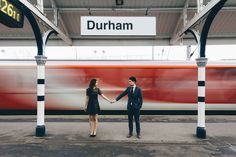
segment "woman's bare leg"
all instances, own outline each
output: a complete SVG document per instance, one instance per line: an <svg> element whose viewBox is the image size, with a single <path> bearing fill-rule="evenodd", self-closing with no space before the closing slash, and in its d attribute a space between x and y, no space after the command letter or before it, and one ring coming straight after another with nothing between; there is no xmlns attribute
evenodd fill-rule
<svg viewBox="0 0 236 157"><path fill-rule="evenodd" d="M98 115L97 113L94 117L94 135L96 135L98 123Z"/></svg>
<svg viewBox="0 0 236 157"><path fill-rule="evenodd" d="M90 135L93 135L94 128L93 117L92 115L89 115L89 119L90 131Z"/></svg>

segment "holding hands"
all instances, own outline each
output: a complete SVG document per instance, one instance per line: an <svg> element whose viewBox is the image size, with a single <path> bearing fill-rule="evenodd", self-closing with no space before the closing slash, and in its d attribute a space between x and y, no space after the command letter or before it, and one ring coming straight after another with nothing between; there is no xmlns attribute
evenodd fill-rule
<svg viewBox="0 0 236 157"><path fill-rule="evenodd" d="M111 104L116 102L116 100L114 98L113 100L109 100L109 101Z"/></svg>
<svg viewBox="0 0 236 157"><path fill-rule="evenodd" d="M106 100L112 104L113 103L117 101L114 99L112 100L108 98L103 94L100 95Z"/></svg>
<svg viewBox="0 0 236 157"><path fill-rule="evenodd" d="M110 101L112 102L110 103L115 103L117 101L114 99Z"/></svg>

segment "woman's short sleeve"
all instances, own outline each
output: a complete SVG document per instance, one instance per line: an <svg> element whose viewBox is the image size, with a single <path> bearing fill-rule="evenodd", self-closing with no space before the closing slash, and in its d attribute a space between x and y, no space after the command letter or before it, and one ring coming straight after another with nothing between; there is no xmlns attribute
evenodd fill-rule
<svg viewBox="0 0 236 157"><path fill-rule="evenodd" d="M98 88L98 94L101 95L102 93L103 92L99 89L101 88Z"/></svg>
<svg viewBox="0 0 236 157"><path fill-rule="evenodd" d="M86 95L89 96L90 95L89 91L89 87L86 91Z"/></svg>

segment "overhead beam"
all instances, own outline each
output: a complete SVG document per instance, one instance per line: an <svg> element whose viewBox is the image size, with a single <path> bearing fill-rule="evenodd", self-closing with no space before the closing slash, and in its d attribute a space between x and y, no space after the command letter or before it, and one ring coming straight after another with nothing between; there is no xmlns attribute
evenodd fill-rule
<svg viewBox="0 0 236 157"><path fill-rule="evenodd" d="M181 23L182 21L184 26L185 26L187 21L187 17L184 16L187 16L187 9L189 5L189 1L191 0L186 0L185 3L184 7L182 11L181 15L180 15L174 30L172 34L172 37L170 38L174 38L174 37L178 30L179 26Z"/></svg>
<svg viewBox="0 0 236 157"><path fill-rule="evenodd" d="M72 41L70 37L69 37L56 26L41 12L34 6L29 2L26 0L19 0L19 2L20 2L26 6L27 8L41 20L52 29L56 31L57 32L59 37L63 40L69 45L72 45Z"/></svg>
<svg viewBox="0 0 236 157"><path fill-rule="evenodd" d="M211 0L202 10L202 11L196 14L187 24L184 28L177 33L171 38L170 43L172 45L176 43L184 34L189 28L193 28L196 24L198 22L203 18L204 18L207 13L216 5L222 0Z"/></svg>
<svg viewBox="0 0 236 157"><path fill-rule="evenodd" d="M197 10L198 14L203 8L203 0L197 0L197 6L198 10L197 8L198 12Z"/></svg>
<svg viewBox="0 0 236 157"><path fill-rule="evenodd" d="M69 8L65 8L59 7L61 8L57 8L60 13L70 13L83 12L94 11L127 11L142 11L146 12L147 8L88 8L90 9L86 8L77 7ZM148 12L181 12L183 11L183 8L181 7L172 7L170 8L148 8ZM236 6L227 6L223 8L222 11L236 11ZM197 12L198 7L188 7L187 10L189 12ZM48 11L52 12L54 10L51 8L44 8L44 11Z"/></svg>
<svg viewBox="0 0 236 157"><path fill-rule="evenodd" d="M58 14L58 9L56 5L54 0L50 0L53 11L53 15L54 21L53 21L56 26L58 26L58 19L59 17L58 16L59 12Z"/></svg>
<svg viewBox="0 0 236 157"><path fill-rule="evenodd" d="M54 11L54 19L55 25L59 26L58 25L58 21L57 21L59 18L59 22L60 22L62 26L64 31L65 31L66 35L69 36L68 30L60 13L58 10L57 6L54 0L50 0L52 7Z"/></svg>
<svg viewBox="0 0 236 157"><path fill-rule="evenodd" d="M44 12L44 3L43 2L45 1L41 0L37 0L37 4L38 10L39 8L42 13Z"/></svg>

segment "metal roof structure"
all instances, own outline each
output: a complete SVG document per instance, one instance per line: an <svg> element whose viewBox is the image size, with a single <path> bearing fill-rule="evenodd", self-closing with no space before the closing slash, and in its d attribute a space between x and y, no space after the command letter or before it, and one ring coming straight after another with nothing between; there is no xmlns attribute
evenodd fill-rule
<svg viewBox="0 0 236 157"><path fill-rule="evenodd" d="M184 27L184 17L186 22L192 19L197 13L198 9L197 0L123 0L123 4L121 5L116 4L117 0L44 0L43 9L43 15L56 26L66 35L73 41L73 45L85 45L90 42L88 45L94 44L100 40L111 42L115 44L117 40L126 42L129 41L132 45L132 41L142 42L144 46L147 42L153 41L151 42L158 45L180 44L177 42L171 43L171 41L176 34ZM156 29L157 35L153 37L145 36L126 37L118 36L98 36L82 36L80 32L80 16L155 16L157 20ZM209 39L217 44L221 43L222 41L226 43L235 43L236 35L236 0L228 0L225 4L223 8L216 17L210 29L209 35ZM26 18L23 29L13 28L9 28L1 24L0 25L0 38L2 45L15 40L25 42L29 42L34 40L33 32ZM40 20L38 20L40 24L40 29L45 31L50 27ZM184 41L193 41L193 35L186 35L182 37ZM201 32L203 22L198 22L195 27ZM29 0L30 3L37 8L37 0ZM203 8L212 0L203 0ZM58 37L52 37L51 40L57 42Z"/></svg>

